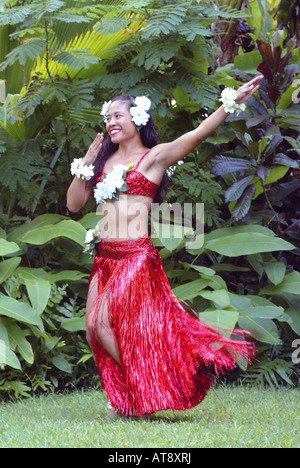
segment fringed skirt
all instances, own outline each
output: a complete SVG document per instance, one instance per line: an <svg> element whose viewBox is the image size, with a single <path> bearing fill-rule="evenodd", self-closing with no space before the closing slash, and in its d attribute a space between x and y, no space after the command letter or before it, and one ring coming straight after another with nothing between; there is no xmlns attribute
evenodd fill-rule
<svg viewBox="0 0 300 468"><path fill-rule="evenodd" d="M97 339L96 333L92 334L91 344L103 387L113 407L126 416L142 415L168 409L177 410L186 410L196 406L204 399L213 382L212 372L222 372L233 369L240 358L250 361L254 354L253 344L242 339L244 332L240 330L234 332L238 338L234 340L220 334L212 327L199 321L197 317L190 314L184 309L172 290L162 264L161 257L149 238L143 238L136 241L109 242L102 240L98 245L98 254L95 259L90 281L98 272L98 296L93 308L93 322L96 326L104 302L120 353L121 366L112 358Z"/></svg>

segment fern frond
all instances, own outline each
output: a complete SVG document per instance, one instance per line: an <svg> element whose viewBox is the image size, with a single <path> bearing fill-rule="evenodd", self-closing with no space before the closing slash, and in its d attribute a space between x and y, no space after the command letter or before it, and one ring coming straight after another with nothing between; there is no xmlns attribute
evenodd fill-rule
<svg viewBox="0 0 300 468"><path fill-rule="evenodd" d="M150 70L152 68L156 69L163 63L168 62L175 54L178 50L180 46L178 42L178 38L172 35L172 36L163 41L160 39L145 43L144 45L140 47L137 55L132 59L131 63L136 65L139 67L144 66L146 70Z"/></svg>
<svg viewBox="0 0 300 468"><path fill-rule="evenodd" d="M17 59L21 65L25 65L27 60L30 59L34 60L44 52L45 46L45 40L42 38L31 38L26 40L26 42L19 46L15 48L10 52L6 56L6 60L0 66L0 71L4 70L9 66L13 65Z"/></svg>
<svg viewBox="0 0 300 468"><path fill-rule="evenodd" d="M159 36L162 34L168 34L172 32L183 22L183 18L185 18L187 13L186 5L182 4L176 5L168 5L156 10L154 14L150 18L148 23L143 30L141 34L142 40L148 39Z"/></svg>
<svg viewBox="0 0 300 468"><path fill-rule="evenodd" d="M86 49L79 49L81 50L63 51L58 53L52 57L52 60L70 68L77 70L83 68L87 69L92 64L98 64L101 58L91 55L91 51Z"/></svg>
<svg viewBox="0 0 300 468"><path fill-rule="evenodd" d="M290 378L290 377L293 372L293 364L282 359L270 360L266 358L257 364L248 368L247 373L245 380L246 382L257 383L263 385L268 385L273 388L279 388L282 383L293 385L293 383Z"/></svg>

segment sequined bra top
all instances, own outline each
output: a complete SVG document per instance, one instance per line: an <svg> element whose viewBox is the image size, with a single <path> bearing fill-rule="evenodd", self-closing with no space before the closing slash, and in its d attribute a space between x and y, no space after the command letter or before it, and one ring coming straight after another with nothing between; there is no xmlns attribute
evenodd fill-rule
<svg viewBox="0 0 300 468"><path fill-rule="evenodd" d="M153 198L154 199L157 191L160 186L152 181L150 181L147 177L137 170L140 164L145 157L149 152L149 151L142 156L133 169L128 172L125 181L128 186L129 186L129 190L122 192L126 194L137 195L141 195ZM102 171L97 181L97 183L101 182L103 176L108 174Z"/></svg>

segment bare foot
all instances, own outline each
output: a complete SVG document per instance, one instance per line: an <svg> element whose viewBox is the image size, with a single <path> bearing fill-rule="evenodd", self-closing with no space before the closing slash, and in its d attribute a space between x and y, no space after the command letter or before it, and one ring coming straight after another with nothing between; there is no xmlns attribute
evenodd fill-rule
<svg viewBox="0 0 300 468"><path fill-rule="evenodd" d="M116 410L113 410L112 412L105 416L105 419L109 419L120 418L124 417L121 413Z"/></svg>
<svg viewBox="0 0 300 468"><path fill-rule="evenodd" d="M145 414L146 415L135 416L131 416L133 419L138 420L141 422L145 421L147 419L147 415Z"/></svg>

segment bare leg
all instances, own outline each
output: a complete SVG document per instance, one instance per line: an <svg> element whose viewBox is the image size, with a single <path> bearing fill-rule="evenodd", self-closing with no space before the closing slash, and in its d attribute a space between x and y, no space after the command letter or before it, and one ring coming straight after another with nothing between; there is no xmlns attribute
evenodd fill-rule
<svg viewBox="0 0 300 468"><path fill-rule="evenodd" d="M121 359L118 345L112 326L109 311L109 301L110 293L109 289L104 292L100 302L95 309L95 303L98 296L98 276L96 272L91 281L88 293L86 310L87 340L92 350L92 337L96 338L106 350L115 360L121 366ZM105 417L109 419L127 417L115 410L114 410ZM143 416L134 417L142 421L147 417L142 415Z"/></svg>
<svg viewBox="0 0 300 468"><path fill-rule="evenodd" d="M109 290L105 291L96 310L94 306L98 295L98 278L96 273L92 279L90 284L87 301L86 312L87 335L87 339L91 347L93 335L97 339L106 350L116 361L121 366L121 362L118 344L113 330L109 313Z"/></svg>

